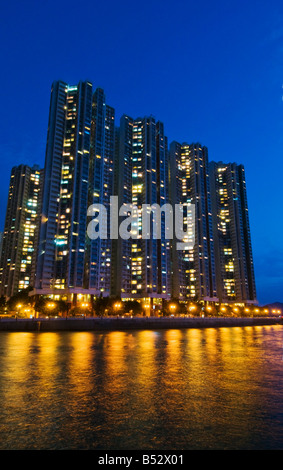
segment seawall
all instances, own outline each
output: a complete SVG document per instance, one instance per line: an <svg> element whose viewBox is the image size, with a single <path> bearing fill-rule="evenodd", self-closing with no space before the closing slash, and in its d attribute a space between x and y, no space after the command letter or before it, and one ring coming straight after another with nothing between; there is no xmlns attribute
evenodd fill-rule
<svg viewBox="0 0 283 470"><path fill-rule="evenodd" d="M1 318L0 323L0 331L20 331L24 332L33 331L43 332L60 331L84 331L143 330L197 328L241 327L245 326L272 325L283 324L281 318L238 318L234 317L230 318L221 317L181 318L176 317L162 318L149 317L141 318L102 318L96 317L72 318L59 318L17 319L7 319Z"/></svg>

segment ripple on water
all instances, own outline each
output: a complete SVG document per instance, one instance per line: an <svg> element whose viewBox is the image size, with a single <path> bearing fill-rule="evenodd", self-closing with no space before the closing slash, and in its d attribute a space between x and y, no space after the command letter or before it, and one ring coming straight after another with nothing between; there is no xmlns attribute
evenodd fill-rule
<svg viewBox="0 0 283 470"><path fill-rule="evenodd" d="M178 330L83 333L1 333L0 396L2 405L0 411L0 449L164 449L282 449L283 407L281 398L282 382L282 326L260 327Z"/></svg>

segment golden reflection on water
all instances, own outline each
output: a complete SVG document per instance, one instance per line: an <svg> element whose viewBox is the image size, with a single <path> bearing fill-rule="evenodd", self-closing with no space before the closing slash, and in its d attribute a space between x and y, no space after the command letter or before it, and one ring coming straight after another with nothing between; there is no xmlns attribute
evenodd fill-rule
<svg viewBox="0 0 283 470"><path fill-rule="evenodd" d="M0 397L2 405L2 428L10 440L20 440L24 449L27 445L27 434L34 443L40 440L39 447L55 442L54 447L62 445L89 448L111 448L127 446L131 448L202 448L204 438L207 447L214 447L216 441L225 446L243 447L252 441L263 425L262 414L267 412L272 402L272 414L276 408L281 406L282 364L282 327L269 327L219 328L153 331L148 330L124 332L5 333L0 335Z"/></svg>
<svg viewBox="0 0 283 470"><path fill-rule="evenodd" d="M104 384L106 397L111 398L112 402L118 403L121 397L126 391L126 382L125 378L126 370L125 360L127 353L126 349L127 335L125 332L116 331L114 332L110 332L107 336L106 344L104 344L104 349L105 369L106 375L103 382Z"/></svg>
<svg viewBox="0 0 283 470"><path fill-rule="evenodd" d="M93 352L91 348L93 342L90 334L86 332L79 332L74 335L68 335L65 339L65 345L63 349L62 355L68 354L69 358L67 366L67 377L63 380L68 380L68 394L66 395L75 406L79 405L80 402L85 400L86 396L92 391L92 385L90 379L92 369L93 367Z"/></svg>

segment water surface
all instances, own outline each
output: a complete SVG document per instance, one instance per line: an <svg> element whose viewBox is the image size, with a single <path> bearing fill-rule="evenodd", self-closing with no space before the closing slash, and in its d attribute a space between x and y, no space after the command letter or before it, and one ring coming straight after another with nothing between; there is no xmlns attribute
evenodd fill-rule
<svg viewBox="0 0 283 470"><path fill-rule="evenodd" d="M0 332L0 449L66 449L141 450L256 449L283 449L283 404L282 400L283 368L283 326L266 326L175 330L115 332Z"/></svg>

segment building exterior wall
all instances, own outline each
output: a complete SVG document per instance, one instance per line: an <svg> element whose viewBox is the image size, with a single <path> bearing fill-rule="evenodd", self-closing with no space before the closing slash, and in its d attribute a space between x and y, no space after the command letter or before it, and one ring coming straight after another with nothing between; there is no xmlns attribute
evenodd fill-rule
<svg viewBox="0 0 283 470"><path fill-rule="evenodd" d="M172 249L173 265L173 295L183 300L187 299L212 301L217 300L216 293L215 263L214 254L214 247L212 227L212 219L210 185L208 169L208 152L206 147L202 146L198 143L190 144L173 142L170 147L170 179L172 204L190 204L194 205L195 213L195 239L194 248L189 250L176 250L176 240L174 240Z"/></svg>
<svg viewBox="0 0 283 470"><path fill-rule="evenodd" d="M212 190L213 224L216 255L216 267L217 289L219 299L223 302L256 302L256 293L252 252L247 200L244 166L235 164L236 163L210 162L210 170Z"/></svg>
<svg viewBox="0 0 283 470"><path fill-rule="evenodd" d="M21 290L34 286L34 280L38 235L38 225L41 193L40 188L40 183L42 176L42 171L37 166L31 167L24 165L12 168L10 182L6 215L2 244L2 248L0 266L0 294L9 298L16 293Z"/></svg>

